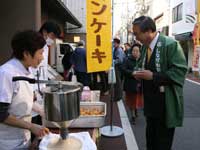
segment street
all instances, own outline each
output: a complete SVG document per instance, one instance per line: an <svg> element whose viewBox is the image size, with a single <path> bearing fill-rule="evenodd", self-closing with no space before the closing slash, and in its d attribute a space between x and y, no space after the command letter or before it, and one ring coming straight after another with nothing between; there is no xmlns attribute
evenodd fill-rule
<svg viewBox="0 0 200 150"><path fill-rule="evenodd" d="M200 93L199 95L200 89L200 84L194 83L190 81L186 80L185 82L184 89L184 122L183 127L177 128L176 128L174 140L173 145L173 149L171 150L199 150L200 148L200 140L199 142L200 136ZM146 150L145 147L145 122L142 111L139 111L139 116L136 121L136 125L134 127L132 124L132 126L134 133L139 149L140 150Z"/></svg>

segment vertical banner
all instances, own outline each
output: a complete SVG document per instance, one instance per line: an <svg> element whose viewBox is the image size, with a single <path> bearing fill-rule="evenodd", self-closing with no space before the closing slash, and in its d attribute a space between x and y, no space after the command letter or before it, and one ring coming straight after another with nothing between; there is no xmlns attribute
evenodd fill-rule
<svg viewBox="0 0 200 150"><path fill-rule="evenodd" d="M112 60L112 56L111 27L111 17L112 19L111 10L111 0L87 0L87 17L86 15L87 21L87 42L86 46L87 56L87 72L95 72L108 70L111 66Z"/></svg>
<svg viewBox="0 0 200 150"><path fill-rule="evenodd" d="M194 45L194 51L192 63L192 70L195 71L200 71L200 45Z"/></svg>
<svg viewBox="0 0 200 150"><path fill-rule="evenodd" d="M200 25L200 24L196 23L194 27L193 34L192 33L193 37L192 35L194 46L193 56L192 63L192 70L195 71L200 71L200 47L199 42L200 44L199 40L200 30L199 31Z"/></svg>

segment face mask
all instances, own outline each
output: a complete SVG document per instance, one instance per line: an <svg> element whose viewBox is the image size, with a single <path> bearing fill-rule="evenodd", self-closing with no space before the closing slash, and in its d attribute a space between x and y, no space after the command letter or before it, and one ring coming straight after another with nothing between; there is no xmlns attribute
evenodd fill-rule
<svg viewBox="0 0 200 150"><path fill-rule="evenodd" d="M48 46L51 46L54 42L54 40L50 39L52 38L47 37L46 42Z"/></svg>

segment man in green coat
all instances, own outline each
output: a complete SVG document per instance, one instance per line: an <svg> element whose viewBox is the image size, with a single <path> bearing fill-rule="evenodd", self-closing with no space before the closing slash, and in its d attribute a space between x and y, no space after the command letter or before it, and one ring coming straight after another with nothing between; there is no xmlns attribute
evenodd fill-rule
<svg viewBox="0 0 200 150"><path fill-rule="evenodd" d="M185 58L183 51L178 42L156 31L156 26L153 20L150 17L142 16L133 20L133 31L136 38L138 40L143 44L141 51L140 66L144 71L138 71L134 73L135 79L143 79L144 109L144 114L146 118L146 134L147 150L171 150L175 128L178 126L182 126L183 118L183 88L185 77L187 70L187 66Z"/></svg>

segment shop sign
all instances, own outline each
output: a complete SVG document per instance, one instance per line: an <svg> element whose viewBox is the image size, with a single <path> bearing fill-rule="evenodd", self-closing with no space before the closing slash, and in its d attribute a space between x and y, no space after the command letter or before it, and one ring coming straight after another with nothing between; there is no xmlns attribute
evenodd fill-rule
<svg viewBox="0 0 200 150"><path fill-rule="evenodd" d="M86 47L87 55L87 71L90 72L95 72L108 70L111 66L112 60L112 47L111 34L112 36L111 29L111 0L87 0L87 29L87 43Z"/></svg>

